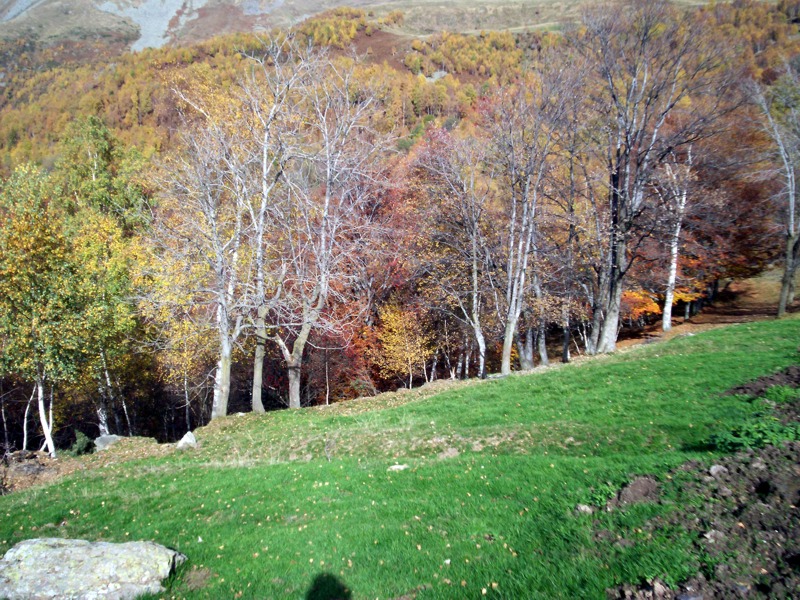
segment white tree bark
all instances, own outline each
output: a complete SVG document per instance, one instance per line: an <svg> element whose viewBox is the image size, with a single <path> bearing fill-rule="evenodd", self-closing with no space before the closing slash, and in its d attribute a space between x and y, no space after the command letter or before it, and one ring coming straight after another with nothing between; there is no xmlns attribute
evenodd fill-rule
<svg viewBox="0 0 800 600"><path fill-rule="evenodd" d="M45 439L45 445L51 458L56 458L56 452L52 436L52 399L50 409L50 419L48 416L45 404L45 397L44 380L41 376L36 383L36 387L38 402L38 409L42 431Z"/></svg>
<svg viewBox="0 0 800 600"><path fill-rule="evenodd" d="M662 318L662 330L666 332L672 329L672 308L677 278L677 270L679 258L680 237L687 208L693 165L692 147L689 146L684 164L678 164L674 152L671 153L673 160L664 163L662 180L661 185L657 187L661 196L663 206L666 210L666 216L669 229L668 231L669 255L668 274Z"/></svg>

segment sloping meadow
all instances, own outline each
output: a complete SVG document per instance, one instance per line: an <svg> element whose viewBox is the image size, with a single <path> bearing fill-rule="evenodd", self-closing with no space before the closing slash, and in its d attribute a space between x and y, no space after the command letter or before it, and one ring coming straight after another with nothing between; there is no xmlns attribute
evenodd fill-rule
<svg viewBox="0 0 800 600"><path fill-rule="evenodd" d="M316 409L229 417L197 431L200 449L134 461L107 461L103 468L81 472L56 484L0 497L0 551L25 538L65 537L112 541L152 540L185 553L190 560L169 584L166 597L193 598L535 598L604 598L607 587L658 578L672 585L691 577L700 568L690 535L677 524L654 532L645 522L680 508L668 501L646 502L607 512L601 508L627 482L644 473L665 484L672 469L689 460L712 461L716 455L708 440L754 418L763 406L744 397L722 395L737 385L800 362L800 319L740 325L642 347L611 356L526 375L419 392L409 392ZM575 509L580 505L599 507L593 514Z"/></svg>

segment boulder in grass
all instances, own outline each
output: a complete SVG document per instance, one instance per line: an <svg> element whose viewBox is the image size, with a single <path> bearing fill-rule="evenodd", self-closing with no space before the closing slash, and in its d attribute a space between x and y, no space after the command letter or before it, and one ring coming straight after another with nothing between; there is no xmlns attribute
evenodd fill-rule
<svg viewBox="0 0 800 600"><path fill-rule="evenodd" d="M187 559L184 555L153 542L144 541L123 543L94 542L56 538L23 540L7 552L0 564L0 597L12 600L131 600L143 594L156 594L164 591L161 582L172 574L176 568Z"/></svg>
<svg viewBox="0 0 800 600"><path fill-rule="evenodd" d="M124 437L116 435L102 435L94 440L95 448L98 451L106 450L108 448L118 442Z"/></svg>
<svg viewBox="0 0 800 600"><path fill-rule="evenodd" d="M183 437L176 445L176 450L182 450L193 449L197 447L198 443L193 433L189 430Z"/></svg>

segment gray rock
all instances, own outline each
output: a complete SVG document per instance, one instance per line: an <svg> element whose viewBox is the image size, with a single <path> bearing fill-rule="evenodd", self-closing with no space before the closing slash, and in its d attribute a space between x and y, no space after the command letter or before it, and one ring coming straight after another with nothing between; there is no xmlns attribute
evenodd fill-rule
<svg viewBox="0 0 800 600"><path fill-rule="evenodd" d="M123 439L122 436L114 435L104 435L95 439L94 442L96 451L100 451L105 450L116 443Z"/></svg>
<svg viewBox="0 0 800 600"><path fill-rule="evenodd" d="M669 595L670 591L668 587L662 582L656 579L653 583L653 593L654 597L658 599L665 598Z"/></svg>
<svg viewBox="0 0 800 600"><path fill-rule="evenodd" d="M179 450L193 449L197 447L198 443L193 433L189 430L183 437L176 445L176 449Z"/></svg>
<svg viewBox="0 0 800 600"><path fill-rule="evenodd" d="M716 530L710 530L703 535L709 543L714 543L718 541L723 541L727 536L723 532Z"/></svg>
<svg viewBox="0 0 800 600"><path fill-rule="evenodd" d="M722 475L728 474L729 470L725 467L720 465L714 465L709 469L709 473L712 477L716 478Z"/></svg>
<svg viewBox="0 0 800 600"><path fill-rule="evenodd" d="M582 514L593 514L596 510L591 506L583 504L578 504L575 509L577 513Z"/></svg>
<svg viewBox="0 0 800 600"><path fill-rule="evenodd" d="M401 471L409 468L409 465L405 464L396 464L391 466L386 470L391 471Z"/></svg>
<svg viewBox="0 0 800 600"><path fill-rule="evenodd" d="M160 582L172 574L177 566L187 560L184 555L153 542L130 542L121 544L54 538L23 540L7 552L0 564L0 598L14 600L129 600L146 593L155 594L164 592Z"/></svg>

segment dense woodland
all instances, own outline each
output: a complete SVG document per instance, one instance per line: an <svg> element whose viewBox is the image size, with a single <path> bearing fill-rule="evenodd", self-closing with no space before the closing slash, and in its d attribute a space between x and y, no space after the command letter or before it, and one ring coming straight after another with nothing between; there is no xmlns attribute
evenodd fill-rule
<svg viewBox="0 0 800 600"><path fill-rule="evenodd" d="M779 316L792 304L800 246L795 168L800 162L800 3L722 2L691 11L642 0L615 7L586 8L582 21L556 32L451 34L397 44L380 28L403 19L398 12L379 22L352 8L322 15L289 32L219 38L203 44L91 59L81 49L6 42L0 129L3 180L0 197L0 392L5 450L69 447L78 433L140 435L169 439L232 412L334 403L439 378L482 377L569 360L571 354L613 352L620 333L663 318L664 328L714 295L721 281L775 267L785 270Z"/></svg>

